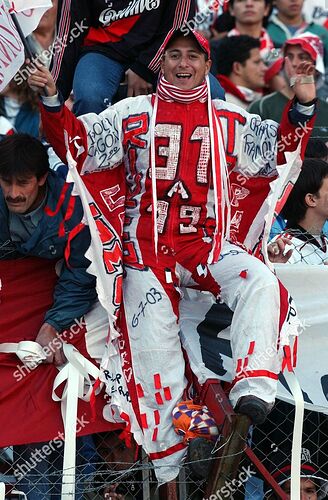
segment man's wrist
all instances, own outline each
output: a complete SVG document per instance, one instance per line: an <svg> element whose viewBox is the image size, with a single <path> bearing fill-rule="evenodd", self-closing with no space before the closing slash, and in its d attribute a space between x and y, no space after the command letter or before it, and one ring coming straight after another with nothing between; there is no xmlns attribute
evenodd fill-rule
<svg viewBox="0 0 328 500"><path fill-rule="evenodd" d="M316 104L318 100L318 99L316 96L315 98L311 100L306 102L301 102L296 96L295 101L296 99L296 103L298 103L303 106L307 106L308 107Z"/></svg>

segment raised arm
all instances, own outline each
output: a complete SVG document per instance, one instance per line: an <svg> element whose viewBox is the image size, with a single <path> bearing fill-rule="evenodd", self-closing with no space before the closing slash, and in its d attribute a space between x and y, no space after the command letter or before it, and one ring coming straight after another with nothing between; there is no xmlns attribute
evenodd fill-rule
<svg viewBox="0 0 328 500"><path fill-rule="evenodd" d="M113 168L121 164L123 153L121 125L118 114L113 108L108 108L99 115L91 113L78 118L65 106L61 97L58 92L52 76L49 70L43 66L38 65L28 81L29 85L40 93L41 99L41 114L43 129L48 140L53 147L57 155L66 163L67 147L76 163L79 172L83 173Z"/></svg>

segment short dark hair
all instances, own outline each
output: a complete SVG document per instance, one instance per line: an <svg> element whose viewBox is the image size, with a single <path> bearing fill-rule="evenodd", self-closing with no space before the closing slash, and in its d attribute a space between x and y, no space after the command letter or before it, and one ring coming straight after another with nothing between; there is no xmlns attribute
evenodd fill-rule
<svg viewBox="0 0 328 500"><path fill-rule="evenodd" d="M287 227L290 228L298 224L304 217L308 208L308 207L305 201L305 197L307 193L317 194L322 186L324 179L328 177L328 163L320 159L309 159L304 159L301 172L281 212L283 218L287 219Z"/></svg>
<svg viewBox="0 0 328 500"><path fill-rule="evenodd" d="M327 161L328 155L328 148L325 142L321 139L317 138L313 138L311 137L308 142L305 152L305 157L308 158L315 158L322 159L326 161Z"/></svg>
<svg viewBox="0 0 328 500"><path fill-rule="evenodd" d="M0 177L7 179L16 178L20 178L36 176L38 180L49 171L49 161L46 147L37 139L27 134L19 133L8 137L0 142Z"/></svg>
<svg viewBox="0 0 328 500"><path fill-rule="evenodd" d="M233 63L238 62L244 64L250 56L250 51L253 49L260 48L260 41L257 39L244 34L239 36L224 37L218 46L216 61L216 66L219 74L228 76L232 73Z"/></svg>

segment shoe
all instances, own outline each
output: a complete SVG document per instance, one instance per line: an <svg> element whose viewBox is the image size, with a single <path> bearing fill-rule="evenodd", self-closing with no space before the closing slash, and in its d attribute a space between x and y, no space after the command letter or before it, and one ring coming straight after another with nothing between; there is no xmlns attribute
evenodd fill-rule
<svg viewBox="0 0 328 500"><path fill-rule="evenodd" d="M263 424L273 407L275 403L268 403L261 399L255 396L251 395L240 397L235 408L235 412L246 415L250 418L253 424Z"/></svg>
<svg viewBox="0 0 328 500"><path fill-rule="evenodd" d="M214 442L207 440L208 439L198 437L193 439L189 441L188 448L187 459L188 465L192 473L200 479L207 479L213 462L214 456L212 453L214 446Z"/></svg>

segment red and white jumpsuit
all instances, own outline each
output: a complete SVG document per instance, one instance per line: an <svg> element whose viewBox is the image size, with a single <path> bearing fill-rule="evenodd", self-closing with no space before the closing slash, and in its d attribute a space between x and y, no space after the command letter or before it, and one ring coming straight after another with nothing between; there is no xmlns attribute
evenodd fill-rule
<svg viewBox="0 0 328 500"><path fill-rule="evenodd" d="M234 406L242 395L252 394L270 403L275 399L277 381L282 359L281 333L288 338L288 319L290 308L287 294L274 275L262 262L238 246L225 241L218 263L208 264L215 222L213 190L211 186L211 171L207 104L198 101L191 104L159 101L155 129L156 178L158 205L157 223L158 233L158 257L155 257L152 214L152 192L150 170L151 121L153 110L153 96L141 96L121 101L99 115L89 114L76 119L64 106L42 109L45 133L59 156L65 157L63 130L67 132L73 157L84 148L82 174L93 171L122 167L123 159L127 186L125 209L124 241L125 277L123 281L124 316L120 324L123 334L128 335L134 378L127 383L133 404L128 407L119 394L113 395L112 401L124 408L137 441L141 443L155 464L159 482L169 481L177 475L179 462L186 449L172 427L172 410L182 398L185 387L185 364L179 338L179 313L180 287L198 286L223 300L234 312L231 328L231 347L237 375L230 393L231 402ZM256 176L264 166L261 158L267 150L275 151L279 133L293 138L291 149L295 149L299 141L286 115L278 132L276 124L269 120L265 122L232 104L217 100L215 105L222 128L227 161L236 171ZM276 154L265 162L267 175L275 175Z"/></svg>

